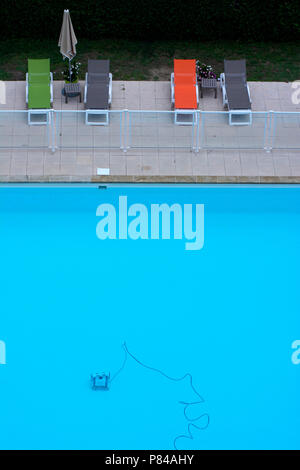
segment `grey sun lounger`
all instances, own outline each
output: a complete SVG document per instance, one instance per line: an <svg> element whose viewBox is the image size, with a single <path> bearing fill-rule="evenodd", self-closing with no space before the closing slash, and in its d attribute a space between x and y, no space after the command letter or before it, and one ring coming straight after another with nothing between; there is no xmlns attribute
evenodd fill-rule
<svg viewBox="0 0 300 470"><path fill-rule="evenodd" d="M88 71L86 74L86 78L84 94L84 101L86 110L86 124L93 125L107 125L109 121L109 115L108 110L111 104L112 86L112 75L109 71L110 64L109 60L88 60Z"/></svg>
<svg viewBox="0 0 300 470"><path fill-rule="evenodd" d="M251 102L249 88L247 84L246 71L246 63L245 58L241 60L224 60L224 73L222 73L220 77L223 99L223 106L228 108L229 114L229 125L248 125L252 123Z"/></svg>

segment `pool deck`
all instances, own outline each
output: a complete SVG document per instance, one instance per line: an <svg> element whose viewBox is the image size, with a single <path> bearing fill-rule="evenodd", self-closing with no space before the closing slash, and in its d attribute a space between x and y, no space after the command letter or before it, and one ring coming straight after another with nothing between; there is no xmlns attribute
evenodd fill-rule
<svg viewBox="0 0 300 470"><path fill-rule="evenodd" d="M58 150L54 153L49 150L28 150L24 149L0 150L0 182L158 182L251 183L300 183L300 150L273 150L269 153L263 150L201 150L197 153L188 150L172 149L131 149L126 154L119 149L103 150L94 149ZM113 81L112 102L112 110L132 109L141 110L170 110L170 82L159 82ZM300 105L292 104L292 90L291 83L271 82L249 82L253 111L293 111L300 112ZM25 82L6 82L6 105L0 104L0 110L10 109L25 110ZM64 82L54 81L54 110L76 110L84 109L84 105L76 98L70 99L66 105L61 92ZM208 90L200 101L200 109L210 111L223 111L221 92L219 88L217 100ZM97 168L109 168L110 176L97 176Z"/></svg>

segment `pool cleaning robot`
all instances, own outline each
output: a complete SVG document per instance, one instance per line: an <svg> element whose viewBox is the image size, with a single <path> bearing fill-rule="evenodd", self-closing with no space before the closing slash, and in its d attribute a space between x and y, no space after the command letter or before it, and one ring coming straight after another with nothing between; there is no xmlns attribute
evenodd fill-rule
<svg viewBox="0 0 300 470"><path fill-rule="evenodd" d="M91 374L91 386L93 390L109 390L110 374L111 373L100 372L102 373L97 373Z"/></svg>
<svg viewBox="0 0 300 470"><path fill-rule="evenodd" d="M159 369L146 365L138 359L128 350L125 341L123 347L125 354L123 363L118 371L110 379L110 373L106 373L104 372L91 374L91 386L92 390L109 390L109 387L114 380L114 379L124 370L128 355L138 364L144 368L160 374L169 380L174 382L178 382L188 378L189 380L190 387L194 393L198 398L194 401L179 401L180 404L184 405L183 413L187 421L187 433L175 437L173 441L174 447L175 450L179 450L177 446L177 441L183 438L193 440L194 438L192 432L193 429L203 430L208 427L210 419L208 413L203 413L199 416L192 418L188 417L187 411L190 406L197 405L204 403L205 401L193 385L193 379L191 374L187 373L181 377L173 377L169 376Z"/></svg>

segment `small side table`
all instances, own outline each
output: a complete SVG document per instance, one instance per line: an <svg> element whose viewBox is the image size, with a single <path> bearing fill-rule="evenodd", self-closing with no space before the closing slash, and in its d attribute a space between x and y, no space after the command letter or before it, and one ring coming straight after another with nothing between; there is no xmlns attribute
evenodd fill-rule
<svg viewBox="0 0 300 470"><path fill-rule="evenodd" d="M66 83L63 92L64 90L63 94L65 95L65 103L68 103L68 98L76 97L79 96L80 102L82 101L81 94L81 88L79 83Z"/></svg>
<svg viewBox="0 0 300 470"><path fill-rule="evenodd" d="M217 80L213 78L201 78L200 81L200 88L201 98L203 98L203 89L214 89L215 94L215 98L217 98Z"/></svg>

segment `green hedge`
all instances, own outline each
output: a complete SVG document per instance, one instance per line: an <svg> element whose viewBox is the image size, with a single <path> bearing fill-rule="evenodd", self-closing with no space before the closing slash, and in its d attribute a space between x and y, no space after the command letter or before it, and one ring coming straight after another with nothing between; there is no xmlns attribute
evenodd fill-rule
<svg viewBox="0 0 300 470"><path fill-rule="evenodd" d="M216 39L288 41L300 39L299 0L147 0L74 0L70 1L62 0L1 0L0 29L2 38L45 38L54 39L58 38L62 21L63 8L70 8L73 25L78 38L97 39L105 37L152 40L156 39L177 39L212 40Z"/></svg>

